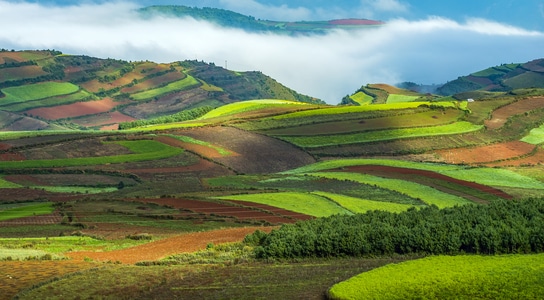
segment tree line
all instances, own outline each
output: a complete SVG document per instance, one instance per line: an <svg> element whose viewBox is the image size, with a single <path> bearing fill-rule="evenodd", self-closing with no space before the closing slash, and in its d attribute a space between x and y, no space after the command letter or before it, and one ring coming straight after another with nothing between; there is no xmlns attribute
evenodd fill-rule
<svg viewBox="0 0 544 300"><path fill-rule="evenodd" d="M544 199L529 199L522 201L497 200L489 205L468 205L439 209L435 206L419 209L413 208L399 214L381 211L371 211L364 214L348 215L338 215L285 225L269 234L258 231L246 237L245 242L255 246L255 255L260 258L342 257L347 256L363 257L368 256L402 254L430 254L435 255L482 254L538 253L544 251Z"/></svg>

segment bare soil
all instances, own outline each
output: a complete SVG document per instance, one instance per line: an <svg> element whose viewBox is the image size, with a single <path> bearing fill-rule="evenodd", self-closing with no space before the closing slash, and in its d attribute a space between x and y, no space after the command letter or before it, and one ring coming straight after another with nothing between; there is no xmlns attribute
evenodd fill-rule
<svg viewBox="0 0 544 300"><path fill-rule="evenodd" d="M454 164L458 163L475 164L479 164L499 161L522 157L530 154L535 148L535 146L521 141L512 141L508 142L471 148L448 149L433 151L438 155L439 155L442 161Z"/></svg>
<svg viewBox="0 0 544 300"><path fill-rule="evenodd" d="M250 234L258 230L269 232L274 228L271 227L246 227L242 228L233 228L201 232L189 233L133 247L127 249L104 252L82 251L65 253L65 255L77 261L81 261L88 257L96 261L110 261L131 264L142 261L155 261L170 255L189 252L193 252L205 249L209 243L220 244L218 243L237 242L242 241L246 235Z"/></svg>
<svg viewBox="0 0 544 300"><path fill-rule="evenodd" d="M516 115L522 114L529 111L541 108L544 108L544 97L536 97L532 98L528 98L520 100L493 111L491 119L485 121L485 126L489 129L496 129L500 128L505 124L509 117Z"/></svg>

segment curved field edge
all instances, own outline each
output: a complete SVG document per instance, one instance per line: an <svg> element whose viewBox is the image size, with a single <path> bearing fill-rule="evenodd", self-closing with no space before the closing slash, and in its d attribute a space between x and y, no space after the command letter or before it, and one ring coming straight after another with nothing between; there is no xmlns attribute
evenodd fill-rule
<svg viewBox="0 0 544 300"><path fill-rule="evenodd" d="M389 179L371 175L341 172L324 172L320 173L310 173L307 175L342 180L350 180L365 184L374 185L378 187L395 191L409 196L415 199L419 199L428 205L435 205L439 208L450 207L472 203L472 202L464 198L442 192L431 187L416 183L398 179ZM384 202L386 206L389 203Z"/></svg>
<svg viewBox="0 0 544 300"><path fill-rule="evenodd" d="M215 199L228 200L243 201L269 205L291 211L317 217L322 217L337 214L351 214L351 212L337 203L327 198L317 194L308 193L286 192L280 192L278 193L272 193L250 194L224 196L220 197L215 197Z"/></svg>
<svg viewBox="0 0 544 300"><path fill-rule="evenodd" d="M451 135L473 132L483 129L483 125L475 125L469 122L463 121L445 125L423 127L382 130L336 135L295 137L279 136L277 137L301 147L308 148L354 144L412 138Z"/></svg>
<svg viewBox="0 0 544 300"><path fill-rule="evenodd" d="M380 210L392 212L400 212L405 211L411 207L413 207L413 205L395 203L379 201L370 200L347 196L335 193L321 192L311 192L313 194L325 197L337 203L341 206L350 211L354 213L364 213L368 211L375 210Z"/></svg>
<svg viewBox="0 0 544 300"><path fill-rule="evenodd" d="M166 158L174 156L183 152L183 149L175 148L159 142L150 140L142 140L138 141L124 141L114 142L131 150L135 154L129 154L112 156L96 157L73 158L63 159L41 160L10 161L2 162L2 167L5 169L32 168L42 168L59 167L78 166L91 165L110 164L132 162L152 160Z"/></svg>
<svg viewBox="0 0 544 300"><path fill-rule="evenodd" d="M379 165L404 168L430 171L445 175L456 179L479 183L479 184L497 187L515 187L520 188L544 190L544 183L531 177L525 176L510 170L494 168L472 167L460 165L453 165L433 163L424 163L385 159L342 159L336 160L324 161L281 173L282 174L299 174L323 171L361 165Z"/></svg>
<svg viewBox="0 0 544 300"><path fill-rule="evenodd" d="M219 117L227 116L235 114L240 113L257 110L265 108L270 108L288 106L299 106L302 108L311 107L311 104L306 103L287 100L263 99L256 100L250 100L228 104L217 108L202 116L199 120L204 120Z"/></svg>
<svg viewBox="0 0 544 300"><path fill-rule="evenodd" d="M330 299L445 299L449 298L482 299L538 299L544 294L544 253L536 255L478 256L437 256L385 266L359 275L333 286L328 292Z"/></svg>

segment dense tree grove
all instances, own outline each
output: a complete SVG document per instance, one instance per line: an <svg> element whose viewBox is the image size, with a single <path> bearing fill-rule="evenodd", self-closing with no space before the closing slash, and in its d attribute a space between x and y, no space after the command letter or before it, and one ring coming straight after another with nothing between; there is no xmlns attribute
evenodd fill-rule
<svg viewBox="0 0 544 300"><path fill-rule="evenodd" d="M129 129L137 127L157 124L161 124L179 122L195 119L202 116L207 113L214 108L210 106L203 106L192 109L180 111L180 112L172 115L164 116L152 119L144 120L140 120L128 122L124 122L119 124L119 130Z"/></svg>
<svg viewBox="0 0 544 300"><path fill-rule="evenodd" d="M348 216L338 215L301 222L291 225L285 225L269 234L258 232L246 237L246 242L257 246L255 250L258 257L265 258L328 257L349 256L364 256L402 254L461 254L466 253L485 254L532 253L544 251L544 199L531 199L522 201L497 201L487 206L479 205L468 205L444 209L430 207L418 210L414 208L399 214L380 211L372 211L367 213Z"/></svg>

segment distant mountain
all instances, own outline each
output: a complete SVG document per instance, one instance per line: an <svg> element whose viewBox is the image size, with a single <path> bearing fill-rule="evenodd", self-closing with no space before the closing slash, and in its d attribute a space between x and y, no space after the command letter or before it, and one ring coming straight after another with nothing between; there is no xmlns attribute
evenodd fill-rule
<svg viewBox="0 0 544 300"><path fill-rule="evenodd" d="M234 102L255 99L280 99L314 103L324 103L320 100L299 94L260 72L234 72L215 65L197 61L187 61L162 64L147 61L131 62L74 55L65 55L57 51L10 51L3 49L0 52L0 130L38 130L68 128L113 128L121 122L172 115L183 111L205 106L216 107Z"/></svg>
<svg viewBox="0 0 544 300"><path fill-rule="evenodd" d="M222 9L206 7L202 8L183 6L152 6L139 9L139 12L142 16L147 18L158 15L182 18L189 17L199 20L207 21L221 26L242 29L251 32L270 32L293 35L302 34L321 34L334 29L355 29L385 24L384 22L364 19L347 19L323 21L306 21L290 22L282 21L262 20L231 11Z"/></svg>
<svg viewBox="0 0 544 300"><path fill-rule="evenodd" d="M437 89L437 93L441 95L452 95L476 91L499 92L509 92L516 89L539 88L544 88L544 59L539 59L524 63L504 64L473 73L467 76L463 76L447 83Z"/></svg>

